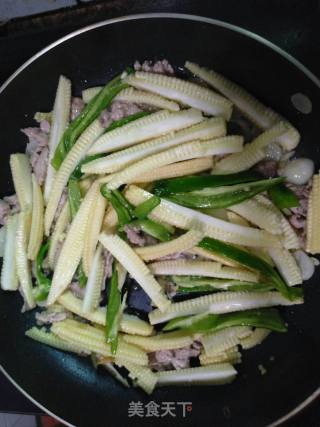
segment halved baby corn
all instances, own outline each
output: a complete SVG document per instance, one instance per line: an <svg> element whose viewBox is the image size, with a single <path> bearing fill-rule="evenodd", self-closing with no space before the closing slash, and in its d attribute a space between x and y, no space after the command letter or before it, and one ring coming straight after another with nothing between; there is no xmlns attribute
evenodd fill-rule
<svg viewBox="0 0 320 427"><path fill-rule="evenodd" d="M84 312L82 308L83 301L73 295L71 291L67 291L58 298L58 302L64 307L71 312L90 321L99 325L106 326L106 308L99 307L95 310L90 312ZM120 330L127 334L135 334L144 336L148 336L152 334L153 328L148 322L144 321L137 316L131 315L124 313L120 321Z"/></svg>
<svg viewBox="0 0 320 427"><path fill-rule="evenodd" d="M141 104L159 109L165 109L171 111L179 111L180 108L178 104L163 97L149 92L137 90L133 88L126 88L119 92L119 93L114 99L117 101L130 102L138 104ZM85 103L88 103L101 91L102 87L98 86L86 89L82 91L82 98Z"/></svg>
<svg viewBox="0 0 320 427"><path fill-rule="evenodd" d="M200 257L226 265L232 267L239 267L239 264L236 262L219 254L212 251L209 251L205 249L196 246L190 250L186 251L191 254L195 254L200 256Z"/></svg>
<svg viewBox="0 0 320 427"><path fill-rule="evenodd" d="M55 268L47 303L49 305L54 303L71 282L73 276L77 268L80 261L83 249L85 235L87 228L87 224L90 213L95 201L99 194L99 183L94 183L82 202L78 211L72 223L65 240L57 262Z"/></svg>
<svg viewBox="0 0 320 427"><path fill-rule="evenodd" d="M200 66L194 63L188 61L184 64L186 68L212 86L228 98L254 123L263 129L267 129L271 127L276 123L284 120L281 116L270 108L267 107L251 95L244 89L215 71L200 67ZM292 125L288 123L289 127L289 131L277 139L286 150L289 151L295 148L298 144L300 140L300 134Z"/></svg>
<svg viewBox="0 0 320 427"><path fill-rule="evenodd" d="M30 211L21 211L18 215L18 222L16 234L16 263L17 273L19 281L26 305L25 309L27 310L35 307L35 302L32 290L32 285L31 268L28 260L27 253L27 246L28 238L30 230L31 222L31 216Z"/></svg>
<svg viewBox="0 0 320 427"><path fill-rule="evenodd" d="M247 337L251 335L251 328L244 326L237 327L231 327L224 329L220 331L207 334L200 337L200 340L204 348L206 356L212 356L231 349L240 343L240 339Z"/></svg>
<svg viewBox="0 0 320 427"><path fill-rule="evenodd" d="M106 153L124 148L145 140L158 137L167 133L182 129L200 122L204 119L200 111L192 109L175 112L170 112L166 110L162 110L142 118L136 120L121 127L115 129L106 133L99 138L88 151L89 155L101 153Z"/></svg>
<svg viewBox="0 0 320 427"><path fill-rule="evenodd" d="M214 364L225 363L229 363L233 365L236 364L241 363L242 359L241 353L237 350L237 347L235 347L230 349L212 356L208 356L204 353L200 354L199 359L202 366Z"/></svg>
<svg viewBox="0 0 320 427"><path fill-rule="evenodd" d="M128 244L117 235L109 235L104 233L100 235L99 239L103 246L110 251L115 258L119 261L128 272L140 285L150 297L155 305L164 311L170 304L170 300L166 297L162 288L152 275L148 267Z"/></svg>
<svg viewBox="0 0 320 427"><path fill-rule="evenodd" d="M4 255L5 246L6 236L6 227L5 225L0 228L0 257L3 257Z"/></svg>
<svg viewBox="0 0 320 427"><path fill-rule="evenodd" d="M144 91L133 89L135 88L126 88L121 91L115 98L115 100L135 103L138 104L143 104L151 106L160 109L165 109L171 111L179 111L180 109L179 104L175 102L169 100L159 95Z"/></svg>
<svg viewBox="0 0 320 427"><path fill-rule="evenodd" d="M83 90L82 93L82 98L83 100L86 104L90 102L103 88L103 86L94 86L96 87L91 87Z"/></svg>
<svg viewBox="0 0 320 427"><path fill-rule="evenodd" d="M135 251L143 260L148 261L163 257L167 255L172 254L178 252L182 252L192 248L204 237L203 233L197 230L191 230L186 233L171 241L143 247L134 249Z"/></svg>
<svg viewBox="0 0 320 427"><path fill-rule="evenodd" d="M320 199L320 175L314 175L313 179L311 195L310 195L308 204L307 223L307 235L306 248L307 252L314 254L320 253L320 232L319 221Z"/></svg>
<svg viewBox="0 0 320 427"><path fill-rule="evenodd" d="M282 231L281 242L284 248L289 250L302 248L301 247L301 243L298 236L296 232L284 215L282 215L281 218L281 225Z"/></svg>
<svg viewBox="0 0 320 427"><path fill-rule="evenodd" d="M99 236L103 222L105 214L106 206L106 200L99 191L97 195L92 207L92 212L88 219L87 228L84 238L83 254L82 256L83 264L83 268L86 275L89 276L94 255L98 241Z"/></svg>
<svg viewBox="0 0 320 427"><path fill-rule="evenodd" d="M69 121L71 101L71 81L65 77L61 75L59 79L51 120L49 143L49 153L47 170L44 188L44 198L47 203L54 179L56 174L55 170L51 164L51 161L61 138L67 126Z"/></svg>
<svg viewBox="0 0 320 427"><path fill-rule="evenodd" d="M254 197L261 204L262 204L279 216L280 220L280 224L282 232L280 239L283 247L288 250L293 249L299 249L301 245L297 234L287 219L277 207L273 204L271 200L261 194Z"/></svg>
<svg viewBox="0 0 320 427"><path fill-rule="evenodd" d="M243 171L248 169L266 157L264 149L266 146L275 141L276 138L284 134L288 131L288 125L284 122L279 122L272 127L261 134L250 143L245 145L242 152L233 154L217 162L214 167L212 173L214 174L233 173Z"/></svg>
<svg viewBox="0 0 320 427"><path fill-rule="evenodd" d="M223 118L218 117L205 120L199 123L184 129L175 132L171 132L167 135L144 142L116 152L102 158L94 160L83 165L81 170L85 173L96 173L96 174L117 172L126 166L145 157L168 149L182 143L194 140L206 140L225 136L226 132L226 126Z"/></svg>
<svg viewBox="0 0 320 427"><path fill-rule="evenodd" d="M44 327L40 329L36 327L33 327L25 332L25 335L30 338L43 344L48 345L54 348L64 351L76 353L80 355L87 355L91 353L80 346L75 343L72 343L64 340L59 337L51 332L46 331Z"/></svg>
<svg viewBox="0 0 320 427"><path fill-rule="evenodd" d="M10 159L10 165L15 191L16 192L21 210L32 209L32 183L31 166L28 158L26 154L16 153L18 154L11 154Z"/></svg>
<svg viewBox="0 0 320 427"><path fill-rule="evenodd" d="M65 231L71 219L69 202L67 200L63 207L57 220L50 239L50 243L48 255L49 266L53 270L57 260L57 254L59 246L63 241L65 237Z"/></svg>
<svg viewBox="0 0 320 427"><path fill-rule="evenodd" d="M101 291L103 286L105 265L104 259L102 257L102 248L99 244L95 252L92 261L90 265L90 269L88 274L88 278L85 290L85 293L82 306L82 311L85 313L91 312L96 309L99 305L101 296Z"/></svg>
<svg viewBox="0 0 320 427"><path fill-rule="evenodd" d="M16 214L8 217L5 228L6 230L6 236L4 250L3 260L1 274L1 288L4 290L9 290L13 291L17 290L19 285L18 280L16 262L16 236L18 224L18 214Z"/></svg>
<svg viewBox="0 0 320 427"><path fill-rule="evenodd" d="M281 216L267 206L260 203L255 199L251 199L228 207L229 210L238 214L242 217L249 221L260 228L277 235L282 233L281 220Z"/></svg>
<svg viewBox="0 0 320 427"><path fill-rule="evenodd" d="M209 115L220 115L229 120L232 112L232 103L222 96L208 89L191 82L177 78L153 73L141 72L137 72L133 75L129 75L124 79L128 84L137 88L147 90L173 100L177 101L182 104L198 109Z"/></svg>
<svg viewBox="0 0 320 427"><path fill-rule="evenodd" d="M294 286L302 283L303 282L300 269L294 257L288 250L281 248L269 248L268 252L281 275L286 282L290 286Z"/></svg>
<svg viewBox="0 0 320 427"><path fill-rule="evenodd" d="M243 349L249 349L254 347L257 345L261 344L267 337L271 332L270 330L262 328L256 328L250 335L240 339L240 343Z"/></svg>
<svg viewBox="0 0 320 427"><path fill-rule="evenodd" d="M184 275L203 276L217 278L223 278L253 282L258 281L259 276L256 272L250 271L240 268L226 266L222 266L220 263L211 261L185 260L181 258L177 260L159 261L148 265L152 273L156 275Z"/></svg>
<svg viewBox="0 0 320 427"><path fill-rule="evenodd" d="M37 182L35 177L36 176L32 175L32 181L33 187L32 195L33 193L32 210L32 220L31 225L30 236L28 246L28 258L31 260L35 260L43 240L44 230L44 203L43 196L41 188Z"/></svg>
<svg viewBox="0 0 320 427"><path fill-rule="evenodd" d="M115 228L118 223L118 219L117 214L115 210L112 206L113 205L108 205L107 210L104 217L103 222L102 229L104 232L113 231L114 231L114 226Z"/></svg>
<svg viewBox="0 0 320 427"><path fill-rule="evenodd" d="M204 141L198 141L188 142L178 146L145 158L127 167L114 175L112 179L108 184L108 188L115 189L122 185L122 184L134 182L136 177L154 169L156 167L164 166L172 163L190 159L214 155L240 152L242 150L243 138L239 136L230 136Z"/></svg>
<svg viewBox="0 0 320 427"><path fill-rule="evenodd" d="M99 354L106 357L112 357L112 354L110 344L106 343L104 331L84 323L69 319L52 324L51 330L53 333L62 339L72 344L77 344L78 346L88 350L91 352ZM138 348L119 340L117 351L117 354L122 358L140 365L147 365L148 361L148 358L145 352Z"/></svg>
<svg viewBox="0 0 320 427"><path fill-rule="evenodd" d="M121 356L121 357L116 356L115 361L116 365L120 367L125 367L129 372L129 376L133 381L133 383L139 386L148 394L152 393L157 383L158 379L156 374L151 371L151 369L144 366L141 366L130 362Z"/></svg>
<svg viewBox="0 0 320 427"><path fill-rule="evenodd" d="M122 337L125 342L136 345L137 346L148 352L152 352L162 350L176 349L188 346L192 344L194 340L193 336L183 335L179 335L175 333L166 333L164 334L159 334L154 336L146 337L130 335L123 335Z"/></svg>
<svg viewBox="0 0 320 427"><path fill-rule="evenodd" d="M58 205L63 191L68 182L70 176L81 159L82 159L93 142L103 133L104 129L97 118L85 131L84 131L68 153L56 174L49 197L45 214L45 232L47 236L50 234L50 230L56 211Z"/></svg>
<svg viewBox="0 0 320 427"><path fill-rule="evenodd" d="M187 174L195 174L206 171L212 168L213 164L213 160L212 155L208 157L203 157L174 163L154 169L141 175L136 176L135 182L140 183L146 183L156 180L178 177L183 176Z"/></svg>
<svg viewBox="0 0 320 427"><path fill-rule="evenodd" d="M52 117L52 112L36 112L33 117L36 122L39 123L44 120L47 120L50 124Z"/></svg>

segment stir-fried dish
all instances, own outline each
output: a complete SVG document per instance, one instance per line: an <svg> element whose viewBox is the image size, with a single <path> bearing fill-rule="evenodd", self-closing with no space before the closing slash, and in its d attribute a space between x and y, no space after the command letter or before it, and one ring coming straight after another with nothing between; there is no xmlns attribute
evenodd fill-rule
<svg viewBox="0 0 320 427"><path fill-rule="evenodd" d="M52 111L35 113L38 126L21 130L29 139L25 152L10 155L10 164L16 194L0 200L0 253L2 257L1 288L5 291L20 291L24 302L22 311L35 309L35 326L26 331L26 336L60 350L91 358L94 368L104 367L125 386L136 385L151 394L156 386L179 384L222 384L231 382L237 375L236 365L241 362L242 352L259 344L271 333L284 333L288 328L276 306L290 306L303 303L302 282L312 276L318 261L311 256L320 252L320 241L317 211L320 207L320 176L314 174L314 163L308 159L296 158L295 150L301 138L298 130L282 116L260 102L242 88L221 75L188 61L183 69L174 69L167 60L137 62L104 86L85 89L81 98L72 97L71 82L65 76L60 77Z"/></svg>

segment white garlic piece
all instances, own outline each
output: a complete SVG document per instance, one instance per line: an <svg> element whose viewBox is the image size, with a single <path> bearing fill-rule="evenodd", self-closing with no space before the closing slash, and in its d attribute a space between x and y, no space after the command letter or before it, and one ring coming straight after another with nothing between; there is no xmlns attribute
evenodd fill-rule
<svg viewBox="0 0 320 427"><path fill-rule="evenodd" d="M281 175L286 177L288 182L298 185L302 185L307 183L313 175L314 171L314 163L311 159L303 158L299 158L288 162L281 170Z"/></svg>
<svg viewBox="0 0 320 427"><path fill-rule="evenodd" d="M295 258L300 269L302 278L303 280L307 280L311 278L314 273L315 269L315 264L312 258L308 256L305 252L301 250L297 250L293 254Z"/></svg>

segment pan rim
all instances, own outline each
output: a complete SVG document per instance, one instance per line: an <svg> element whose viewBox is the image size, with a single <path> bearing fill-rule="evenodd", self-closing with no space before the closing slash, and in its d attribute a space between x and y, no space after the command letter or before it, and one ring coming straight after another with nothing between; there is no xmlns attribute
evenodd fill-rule
<svg viewBox="0 0 320 427"><path fill-rule="evenodd" d="M38 58L50 50L68 40L81 34L104 26L126 21L145 19L164 18L187 20L202 22L222 27L241 34L253 39L263 44L282 56L296 67L302 72L320 89L320 79L307 67L293 56L272 42L259 35L244 28L227 22L211 18L196 15L177 13L146 13L144 14L137 14L108 19L83 27L68 34L58 39L39 51L22 64L14 73L10 75L4 83L0 87L0 95L4 90L14 79L19 74L33 62Z"/></svg>
<svg viewBox="0 0 320 427"><path fill-rule="evenodd" d="M206 23L227 29L246 36L266 46L280 55L296 67L304 74L320 89L320 79L307 67L293 56L272 42L257 34L247 29L221 20L197 15L178 13L142 13L122 16L105 20L95 23L86 26L69 33L53 42L32 56L26 61L14 72L10 75L0 87L0 95L6 88L19 74L37 59L52 49L70 39L86 32L105 26L133 20L152 19L166 18L186 20ZM292 418L313 402L316 398L320 396L320 385L310 396L286 414L281 417L270 424L266 427L275 427L280 425ZM34 404L46 413L70 427L76 427L49 410L27 393L8 373L0 363L0 372L26 397Z"/></svg>

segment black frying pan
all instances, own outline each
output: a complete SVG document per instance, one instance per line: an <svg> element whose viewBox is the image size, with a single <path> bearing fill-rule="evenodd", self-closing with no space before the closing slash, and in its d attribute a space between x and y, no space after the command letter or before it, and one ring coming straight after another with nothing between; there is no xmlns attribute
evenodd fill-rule
<svg viewBox="0 0 320 427"><path fill-rule="evenodd" d="M263 345L244 353L244 363L240 365L238 378L233 384L220 387L166 388L157 389L151 398L136 389L126 390L107 374L94 371L89 361L42 346L24 337L24 331L34 323L34 313L20 314L22 302L18 294L0 293L0 334L1 342L0 361L4 372L39 405L77 427L166 425L187 426L265 426L276 422L299 406L303 407L320 393L320 338L318 320L320 298L319 273L305 286L305 305L283 310L283 314L289 324L289 332L285 334L273 333ZM13 193L8 161L10 152L24 151L25 138L18 129L30 125L34 111L49 111L52 106L59 73L72 79L75 94L80 94L81 89L103 83L135 60L164 58L181 67L186 59L214 68L240 84L294 123L302 134L302 141L297 154L313 158L319 163L319 152L320 82L308 70L280 49L255 35L236 27L209 19L189 16L158 14L115 19L80 30L55 43L34 57L11 77L0 90L0 130L1 144L0 191L2 195ZM162 418L128 418L128 406L131 401L151 402L192 402L192 410L183 418L180 409L175 419L168 415ZM309 115L302 115L293 108L289 98L296 92L303 92L313 101L313 112ZM257 368L260 363L268 370L263 377Z"/></svg>

